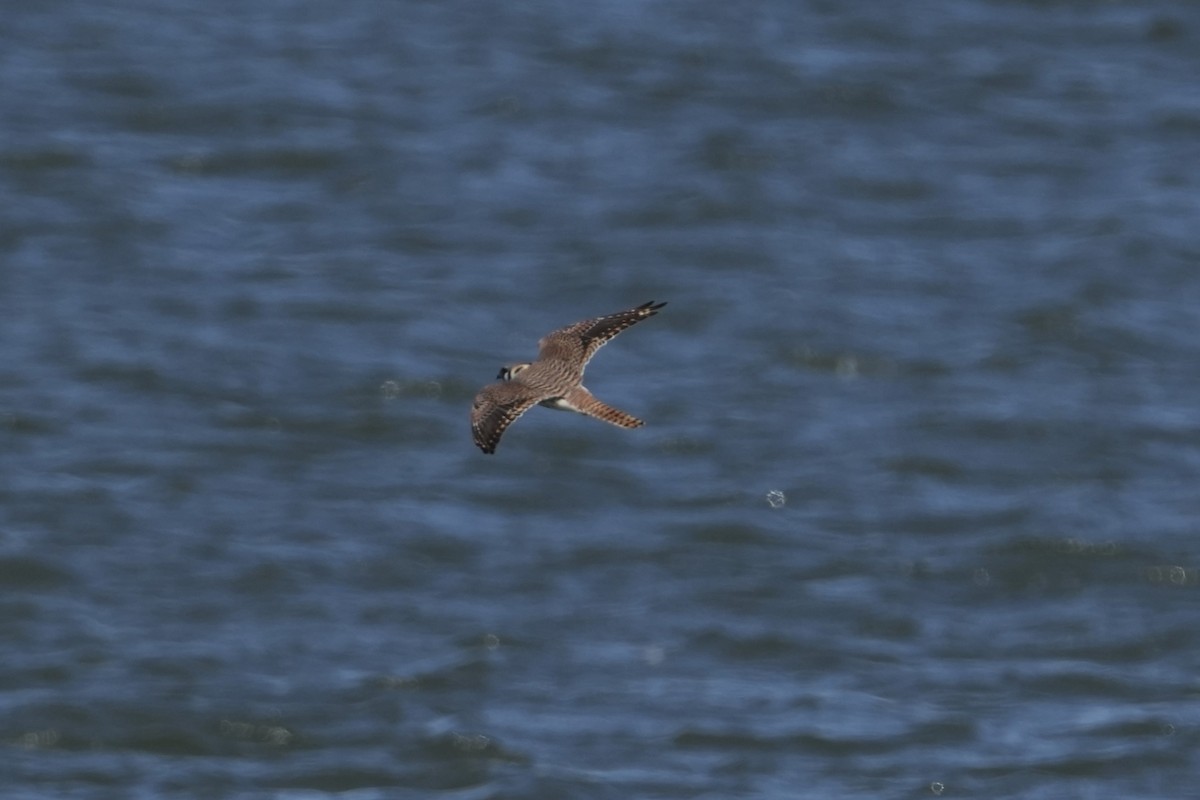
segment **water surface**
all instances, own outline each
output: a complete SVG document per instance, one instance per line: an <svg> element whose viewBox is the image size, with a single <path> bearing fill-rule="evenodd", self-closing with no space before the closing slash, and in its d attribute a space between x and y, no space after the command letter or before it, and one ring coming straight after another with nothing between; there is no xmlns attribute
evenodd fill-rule
<svg viewBox="0 0 1200 800"><path fill-rule="evenodd" d="M0 796L300 798L1181 797L1194 788L1200 739L1198 611L1200 207L1200 11L1179 3L907 3L903 12L866 2L524 4L323 2L200 3L43 4L11 13L0 33L5 79L0 153ZM538 408L519 421L491 458L473 448L465 419L474 392L551 328L653 299L670 305L605 348L587 372L595 393L649 423L633 432Z"/></svg>

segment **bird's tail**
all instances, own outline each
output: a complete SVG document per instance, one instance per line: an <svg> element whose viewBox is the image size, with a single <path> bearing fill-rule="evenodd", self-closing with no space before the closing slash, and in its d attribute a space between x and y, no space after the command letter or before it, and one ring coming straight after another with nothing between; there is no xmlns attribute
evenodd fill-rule
<svg viewBox="0 0 1200 800"><path fill-rule="evenodd" d="M629 429L640 427L644 425L643 421L632 415L606 404L599 400L586 389L580 386L571 390L562 400L562 407L575 411L605 422Z"/></svg>

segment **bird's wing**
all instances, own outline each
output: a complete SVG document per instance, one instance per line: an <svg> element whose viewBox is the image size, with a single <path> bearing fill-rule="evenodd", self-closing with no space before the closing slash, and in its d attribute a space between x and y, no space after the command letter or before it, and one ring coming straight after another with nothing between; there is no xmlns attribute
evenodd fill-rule
<svg viewBox="0 0 1200 800"><path fill-rule="evenodd" d="M471 426L475 443L486 454L494 453L500 439L507 428L532 406L546 398L528 387L515 382L501 382L485 386L475 397L471 412Z"/></svg>
<svg viewBox="0 0 1200 800"><path fill-rule="evenodd" d="M597 350L627 328L657 313L666 303L655 303L651 301L628 310L581 321L552 332L539 340L539 360L550 358L570 359L579 357L581 366L586 364L594 355Z"/></svg>

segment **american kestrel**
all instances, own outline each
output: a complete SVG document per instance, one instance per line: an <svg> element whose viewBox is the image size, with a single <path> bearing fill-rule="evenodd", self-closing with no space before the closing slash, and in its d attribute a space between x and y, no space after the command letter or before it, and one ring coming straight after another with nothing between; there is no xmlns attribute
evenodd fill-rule
<svg viewBox="0 0 1200 800"><path fill-rule="evenodd" d="M666 304L651 301L625 311L582 321L551 332L539 341L539 355L533 363L518 363L501 368L497 376L501 380L483 388L475 397L471 412L471 425L475 444L486 454L493 454L504 431L525 412L536 404L555 409L573 411L626 428L641 427L644 421L599 401L581 383L585 367L600 347L631 326L655 314Z"/></svg>

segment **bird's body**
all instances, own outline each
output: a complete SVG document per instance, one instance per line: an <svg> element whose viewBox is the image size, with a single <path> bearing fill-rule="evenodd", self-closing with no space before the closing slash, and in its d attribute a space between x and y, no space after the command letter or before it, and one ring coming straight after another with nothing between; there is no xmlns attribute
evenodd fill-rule
<svg viewBox="0 0 1200 800"><path fill-rule="evenodd" d="M635 417L599 401L581 383L585 367L598 349L627 328L655 314L666 304L651 301L626 311L582 321L552 332L539 340L539 356L533 363L522 363L503 367L497 377L501 380L483 388L474 399L471 415L472 431L475 442L484 453L493 453L506 428L536 403L554 409L574 411L626 428L641 427L644 423Z"/></svg>

